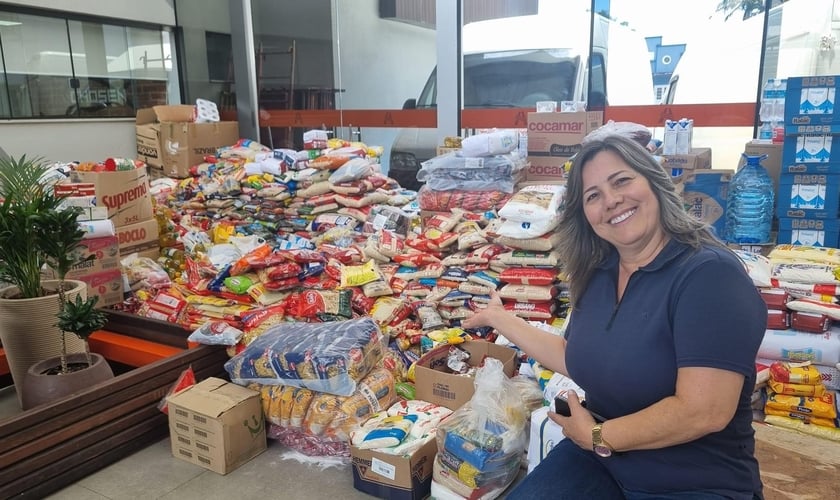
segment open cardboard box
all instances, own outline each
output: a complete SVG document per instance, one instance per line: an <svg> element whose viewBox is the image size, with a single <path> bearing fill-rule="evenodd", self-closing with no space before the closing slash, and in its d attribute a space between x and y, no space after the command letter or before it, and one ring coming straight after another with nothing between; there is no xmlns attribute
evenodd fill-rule
<svg viewBox="0 0 840 500"><path fill-rule="evenodd" d="M470 400L474 392L474 377L453 374L445 372L449 345L442 345L425 354L416 364L415 373L416 399L444 406L454 411ZM486 357L492 357L502 361L505 374L509 377L513 376L516 368L515 363L516 351L508 347L498 345L484 341L468 341L457 346L471 353L468 362L471 366L479 366Z"/></svg>

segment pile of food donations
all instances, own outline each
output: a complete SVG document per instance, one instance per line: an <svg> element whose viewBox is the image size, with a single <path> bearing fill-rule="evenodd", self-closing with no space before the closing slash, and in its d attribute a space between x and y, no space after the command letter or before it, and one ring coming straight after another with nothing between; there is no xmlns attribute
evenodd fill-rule
<svg viewBox="0 0 840 500"><path fill-rule="evenodd" d="M565 189L562 171L570 158L541 156L539 143L520 130L487 130L464 139L452 138L417 173L424 186L417 192L402 189L378 164L382 148L332 138L323 130L304 133L304 150L272 149L247 138L221 146L200 161L180 168L181 178L167 177L162 169L138 159L109 158L100 162L55 164L68 205L85 207L86 249L97 258L69 276L87 281L106 307L182 326L192 342L227 346L230 358L225 367L232 384L247 388L259 402L267 436L309 456L338 458L352 464L354 486L373 495L387 495L392 488L413 490L419 499L431 489L438 496L491 498L505 490L525 465L531 469L562 434L545 415L557 392L579 388L573 382L542 367L489 328L464 330L460 322L488 304L491 291L498 291L507 310L559 336L568 310L568 297L554 231L563 209ZM840 249L779 243L755 247L766 255L735 248L769 307L767 332L756 361L755 419L840 441L836 402L840 385L840 332L833 322L840 319ZM588 123L576 137L558 139L574 146L588 133L628 133L658 152L646 128L624 123L593 124L592 112L551 113ZM673 168L674 182L680 184L696 169L711 168L710 151L695 147L686 154L662 157L663 168ZM531 157L558 164L562 174L547 177L544 170L529 172Z"/></svg>

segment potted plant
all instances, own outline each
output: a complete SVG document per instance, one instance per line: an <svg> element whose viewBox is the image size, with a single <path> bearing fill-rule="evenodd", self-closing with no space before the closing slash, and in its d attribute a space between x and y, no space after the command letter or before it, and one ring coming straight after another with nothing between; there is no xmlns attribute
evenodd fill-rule
<svg viewBox="0 0 840 500"><path fill-rule="evenodd" d="M23 383L30 366L47 359L58 357L66 374L66 357L68 352L84 352L84 341L74 336L67 338L55 321L58 316L70 302L75 304L76 296L86 300L87 285L81 281L65 279L67 271L80 261L77 251L84 234L80 229L76 220L78 213L74 210L61 210L61 201L53 192L54 181L50 180L50 169L41 158L30 159L25 156L18 158L0 158L0 264L0 281L10 285L0 289L0 341L4 347L22 408L26 389ZM51 267L58 279L45 279L41 272L45 265Z"/></svg>

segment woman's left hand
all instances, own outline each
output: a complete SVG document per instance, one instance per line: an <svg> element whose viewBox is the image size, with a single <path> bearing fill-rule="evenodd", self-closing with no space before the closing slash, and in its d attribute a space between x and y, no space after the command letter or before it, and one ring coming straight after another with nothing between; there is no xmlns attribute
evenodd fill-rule
<svg viewBox="0 0 840 500"><path fill-rule="evenodd" d="M576 392L570 390L566 395L569 407L571 411L571 416L567 417L558 414L553 411L549 411L548 416L556 423L562 427L563 434L568 438L575 442L579 447L589 450L593 450L592 435L592 429L596 423L594 419L591 415L581 404Z"/></svg>

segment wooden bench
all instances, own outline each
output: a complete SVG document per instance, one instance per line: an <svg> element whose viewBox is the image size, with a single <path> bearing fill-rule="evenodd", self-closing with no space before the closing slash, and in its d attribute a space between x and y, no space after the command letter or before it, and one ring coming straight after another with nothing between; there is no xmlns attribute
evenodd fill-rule
<svg viewBox="0 0 840 500"><path fill-rule="evenodd" d="M161 439L168 435L168 418L156 407L185 368L192 366L198 380L211 376L226 377L223 364L228 358L224 347L202 346L186 349L185 334L178 342L184 346L149 346L110 332L98 332L90 341L98 352L111 349L110 358L123 356L122 363L142 359L157 360L89 388L83 392L0 421L0 498L41 498L73 483L92 473Z"/></svg>

